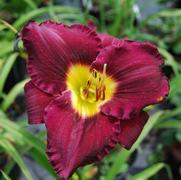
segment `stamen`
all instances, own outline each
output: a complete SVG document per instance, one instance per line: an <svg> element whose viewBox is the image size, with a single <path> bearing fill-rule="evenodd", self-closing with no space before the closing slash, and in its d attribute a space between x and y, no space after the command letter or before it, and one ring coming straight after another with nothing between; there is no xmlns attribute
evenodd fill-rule
<svg viewBox="0 0 181 180"><path fill-rule="evenodd" d="M93 99L94 103L96 100L96 102L100 100L105 100L106 96L105 98L105 94L106 88L104 82L106 78L106 72L107 64L104 64L103 68L103 72L101 73L100 73L95 69L92 70L90 75L88 79L86 87L84 87L83 91L83 95L86 100L87 98L87 100L92 102Z"/></svg>
<svg viewBox="0 0 181 180"><path fill-rule="evenodd" d="M104 64L103 69L103 75L105 78L106 72L107 64Z"/></svg>
<svg viewBox="0 0 181 180"><path fill-rule="evenodd" d="M107 64L104 64L103 69L102 77L103 78L99 77L99 81L96 87L96 100L97 102L100 98L100 100L105 100L105 93L106 87L105 89L104 81L106 77L106 72Z"/></svg>
<svg viewBox="0 0 181 180"><path fill-rule="evenodd" d="M100 89L96 87L96 100L97 102L100 98L101 94Z"/></svg>
<svg viewBox="0 0 181 180"><path fill-rule="evenodd" d="M102 95L101 100L105 100L105 90L106 90L105 86L106 85L102 86Z"/></svg>

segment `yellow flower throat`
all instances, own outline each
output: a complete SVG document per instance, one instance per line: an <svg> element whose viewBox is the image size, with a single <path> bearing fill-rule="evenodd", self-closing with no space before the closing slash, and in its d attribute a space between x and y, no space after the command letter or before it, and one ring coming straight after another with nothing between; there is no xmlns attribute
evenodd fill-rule
<svg viewBox="0 0 181 180"><path fill-rule="evenodd" d="M114 80L109 76L106 75L106 71L107 65L105 64L104 63L102 72L99 72L95 69L94 69L90 71L89 67L85 65L78 64L76 65L71 66L67 74L67 78L66 82L67 84L67 88L71 91L72 95L72 105L75 111L84 117L89 117L93 116L100 111L100 106L102 105L109 100L110 100L114 93L116 88L116 84Z"/></svg>

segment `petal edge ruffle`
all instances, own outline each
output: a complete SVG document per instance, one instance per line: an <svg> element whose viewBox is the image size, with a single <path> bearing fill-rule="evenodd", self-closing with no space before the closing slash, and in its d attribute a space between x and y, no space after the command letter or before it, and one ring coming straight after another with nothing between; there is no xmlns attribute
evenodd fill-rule
<svg viewBox="0 0 181 180"><path fill-rule="evenodd" d="M67 92L52 102L46 109L45 122L48 132L48 140L47 153L49 157L49 160L58 174L63 178L66 179L79 167L87 164L92 163L103 158L114 147L118 141L119 129L120 128L119 121L116 121L101 114L99 114L92 118L86 119L82 118L77 114L75 113L70 104L70 94Z"/></svg>
<svg viewBox="0 0 181 180"><path fill-rule="evenodd" d="M66 85L65 80L67 71L70 66L77 63L84 64L91 64L92 61L94 61L101 48L101 42L97 35L95 31L92 30L85 26L81 25L68 26L50 21L45 21L39 25L34 22L29 22L23 29L20 34L20 35L27 50L29 59L28 62L28 72L35 86L36 86L43 91L50 94L59 94L66 89Z"/></svg>
<svg viewBox="0 0 181 180"><path fill-rule="evenodd" d="M134 118L127 120L120 120L120 128L119 141L120 145L127 149L130 149L137 139L141 133L143 129L143 128L147 121L149 117L147 113L145 112L141 112L141 113L134 117Z"/></svg>
<svg viewBox="0 0 181 180"><path fill-rule="evenodd" d="M109 102L102 106L101 111L107 115L111 115L120 119L128 119L135 114L139 113L145 106L153 104L160 103L168 94L169 90L169 86L168 81L166 77L162 72L160 66L164 63L158 51L155 46L149 43L144 43L126 40L120 40L118 41L114 41L113 45L105 48L101 51L96 60L93 62L92 67L100 71L105 63L107 66L106 72L114 79L117 84L117 88L115 94Z"/></svg>

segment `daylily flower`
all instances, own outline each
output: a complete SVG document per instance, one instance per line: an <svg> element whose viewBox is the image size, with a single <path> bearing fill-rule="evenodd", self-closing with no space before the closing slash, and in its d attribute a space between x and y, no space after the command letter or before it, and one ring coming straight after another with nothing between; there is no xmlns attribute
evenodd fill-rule
<svg viewBox="0 0 181 180"><path fill-rule="evenodd" d="M26 84L25 89L29 122L31 124L45 123L48 135L47 152L49 160L56 171L63 179L67 179L79 167L96 161L101 159L113 149L117 143L129 149L138 137L144 125L148 119L148 114L142 110L145 106L161 102L168 93L168 83L166 78L161 71L160 66L164 63L156 47L149 43L144 43L127 40L121 40L105 34L97 34L95 30L82 25L78 25L68 26L49 21L47 21L39 25L34 22L28 23L23 29L20 34L29 56L27 67L31 80Z"/></svg>

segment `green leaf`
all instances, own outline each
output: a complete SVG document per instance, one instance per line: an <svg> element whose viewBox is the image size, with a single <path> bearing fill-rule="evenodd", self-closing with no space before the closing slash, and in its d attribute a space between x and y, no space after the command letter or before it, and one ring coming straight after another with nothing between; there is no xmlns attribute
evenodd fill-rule
<svg viewBox="0 0 181 180"><path fill-rule="evenodd" d="M22 128L18 123L15 123L7 119L7 118L3 112L0 112L0 122L1 128L5 129L7 132L6 134L13 138L16 142L18 144L24 147L26 146L27 147L26 151L30 150L29 151L34 160L39 163L42 167L46 169L52 176L56 178L57 177L54 171L50 165L47 159L45 152L45 147L44 138L43 140L39 140L42 138L38 135L36 135L36 137L27 131Z"/></svg>
<svg viewBox="0 0 181 180"><path fill-rule="evenodd" d="M4 60L2 59L0 59L0 70L1 70L4 63Z"/></svg>
<svg viewBox="0 0 181 180"><path fill-rule="evenodd" d="M24 24L30 20L31 20L42 15L51 12L49 11L54 11L54 13L68 13L66 14L70 13L72 13L70 14L75 13L75 15L76 17L76 14L80 14L80 11L78 9L66 6L53 6L49 7L44 7L34 10L30 12L29 12L23 16L21 16L18 20L14 21L16 22L12 25L18 29L20 29Z"/></svg>
<svg viewBox="0 0 181 180"><path fill-rule="evenodd" d="M181 107L176 108L171 110L165 110L163 114L160 118L160 122L163 120L167 120L176 116L181 115Z"/></svg>
<svg viewBox="0 0 181 180"><path fill-rule="evenodd" d="M6 150L6 151L19 166L22 171L27 179L29 180L33 180L33 179L25 164L22 159L20 154L19 154L15 148L4 136L0 135L0 146Z"/></svg>
<svg viewBox="0 0 181 180"><path fill-rule="evenodd" d="M2 59L6 58L6 55L12 51L13 51L13 43L9 41L5 40L2 41L1 39L0 47L1 51L0 49L0 57L4 58Z"/></svg>
<svg viewBox="0 0 181 180"><path fill-rule="evenodd" d="M168 121L163 121L155 126L155 128L168 128L171 129L169 128L181 129L181 120L166 120Z"/></svg>
<svg viewBox="0 0 181 180"><path fill-rule="evenodd" d="M181 15L181 10L179 9L171 9L169 10L164 10L159 12L154 15L154 17L180 17Z"/></svg>
<svg viewBox="0 0 181 180"><path fill-rule="evenodd" d="M176 141L177 139L180 143L181 141L181 132L177 132L175 135Z"/></svg>
<svg viewBox="0 0 181 180"><path fill-rule="evenodd" d="M3 90L3 88L4 86L9 73L16 59L18 54L16 53L15 53L11 55L6 61L4 65L0 74L0 96Z"/></svg>
<svg viewBox="0 0 181 180"><path fill-rule="evenodd" d="M15 29L17 28L15 28L10 24L6 21L0 18L0 22L6 27L11 30L14 34L17 34L19 32Z"/></svg>
<svg viewBox="0 0 181 180"><path fill-rule="evenodd" d="M35 3L34 4L33 0L24 0L27 4L27 5L33 9L36 9L37 7Z"/></svg>
<svg viewBox="0 0 181 180"><path fill-rule="evenodd" d="M30 133L22 128L22 127L17 124L19 123L15 123L7 119L9 118L6 117L1 112L0 117L0 126L6 130L6 131L10 133L13 138L14 136L14 138L17 142L19 141L25 144L25 143L31 146L32 147L36 148L39 152L44 153L45 149L45 145L42 141L35 137Z"/></svg>
<svg viewBox="0 0 181 180"><path fill-rule="evenodd" d="M54 177L57 179L58 179L58 178L55 172L49 162L45 154L43 154L38 151L36 150L38 149L32 148L30 152L31 155L35 161L45 169Z"/></svg>
<svg viewBox="0 0 181 180"><path fill-rule="evenodd" d="M150 167L149 167L146 169L135 175L131 177L130 176L130 180L146 180L151 177L153 176L161 170L161 169L166 168L168 175L168 176L170 180L173 179L172 176L171 171L168 165L167 165L163 163L159 163L155 164Z"/></svg>
<svg viewBox="0 0 181 180"><path fill-rule="evenodd" d="M21 94L19 93L23 92L23 88L26 83L27 81L28 83L28 80L24 80L20 82L15 85L7 95L5 99L3 101L1 105L2 106L0 106L3 111L6 111L14 101L18 94Z"/></svg>
<svg viewBox="0 0 181 180"><path fill-rule="evenodd" d="M12 180L5 172L1 170L2 171L0 171L2 175L5 180Z"/></svg>
<svg viewBox="0 0 181 180"><path fill-rule="evenodd" d="M174 45L173 46L173 51L174 53L179 55L180 53L181 55L181 42L179 40L177 43L176 41Z"/></svg>
<svg viewBox="0 0 181 180"><path fill-rule="evenodd" d="M150 16L140 23L140 27L145 27L145 26L149 21L155 19L153 18L158 18L162 17L167 18L176 17L180 17L181 15L181 10L179 9L171 9L169 10L164 10L154 14Z"/></svg>
<svg viewBox="0 0 181 180"><path fill-rule="evenodd" d="M111 5L114 13L113 17L114 17L111 25L109 31L112 35L117 36L121 35L120 34L120 32L122 36L133 34L132 32L134 28L134 24L135 14L133 10L133 7L135 0L131 0L127 1L123 0L115 0L110 3L110 7ZM105 14L106 16L106 13Z"/></svg>
<svg viewBox="0 0 181 180"><path fill-rule="evenodd" d="M9 174L15 165L17 163L14 161L8 161L5 166L4 168L4 172L7 174Z"/></svg>
<svg viewBox="0 0 181 180"><path fill-rule="evenodd" d="M172 97L177 96L175 95L179 92L181 92L181 87L180 89L181 85L181 74L179 74L177 75L170 80L170 89L169 98L174 98Z"/></svg>
<svg viewBox="0 0 181 180"><path fill-rule="evenodd" d="M117 153L115 160L113 164L108 172L107 177L106 175L106 180L115 179L116 175L120 172L120 167L124 165L131 155L140 145L144 139L149 133L151 130L159 120L160 116L164 113L160 111L151 116L145 126L141 134L135 143L129 151L125 149L122 149L121 151Z"/></svg>
<svg viewBox="0 0 181 180"><path fill-rule="evenodd" d="M4 31L2 30L6 29L6 26L2 24L0 24L0 31Z"/></svg>

